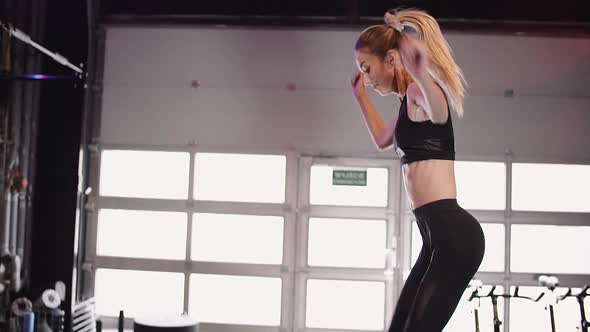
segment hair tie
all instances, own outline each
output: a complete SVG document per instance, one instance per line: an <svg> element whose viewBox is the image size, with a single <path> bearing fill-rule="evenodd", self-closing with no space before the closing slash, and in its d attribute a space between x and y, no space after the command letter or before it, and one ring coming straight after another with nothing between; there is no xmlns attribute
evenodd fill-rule
<svg viewBox="0 0 590 332"><path fill-rule="evenodd" d="M401 33L404 28L403 24L400 22L397 16L388 12L386 12L384 16L384 20L386 24L387 25L392 27Z"/></svg>

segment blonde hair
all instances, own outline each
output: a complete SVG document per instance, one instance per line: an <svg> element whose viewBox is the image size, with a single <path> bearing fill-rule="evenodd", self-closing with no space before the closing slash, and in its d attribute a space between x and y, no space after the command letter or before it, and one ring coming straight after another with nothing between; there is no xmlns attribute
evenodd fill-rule
<svg viewBox="0 0 590 332"><path fill-rule="evenodd" d="M388 11L385 15L386 25L378 25L370 26L361 33L355 45L356 51L365 48L383 60L388 49L398 49L401 38L409 38L409 33L414 32L417 38L423 41L427 49L430 63L428 72L445 93L450 109L454 110L459 116L463 116L463 99L465 95L465 81L463 73L454 60L450 46L443 36L439 26L435 19L424 11L412 9Z"/></svg>

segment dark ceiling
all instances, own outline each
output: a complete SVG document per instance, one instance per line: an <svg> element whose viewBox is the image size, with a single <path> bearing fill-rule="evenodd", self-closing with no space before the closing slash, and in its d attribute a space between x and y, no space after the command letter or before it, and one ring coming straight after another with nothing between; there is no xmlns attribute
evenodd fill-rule
<svg viewBox="0 0 590 332"><path fill-rule="evenodd" d="M484 1L444 0L375 1L371 0L299 0L245 1L230 0L216 1L182 0L101 0L101 22L112 23L186 23L190 24L209 23L220 24L281 25L335 24L340 25L361 24L379 21L387 9L402 7L412 7L425 10L438 19L443 28L472 30L477 29L498 31L502 30L548 32L571 32L588 36L590 32L590 0L561 0L557 1L539 0L535 1L513 0L488 0Z"/></svg>
<svg viewBox="0 0 590 332"><path fill-rule="evenodd" d="M362 16L381 16L386 9L401 6L423 8L438 17L453 19L480 19L503 20L546 21L571 22L588 22L590 15L590 1L586 0L526 1L513 1L501 0L489 1L420 0L408 1L383 1L319 0L311 1L307 0L243 1L183 1L173 0L169 1L155 0L132 1L110 0L103 0L104 11L108 14L138 14L211 15L264 15L287 16L346 16L353 7L358 7L358 13Z"/></svg>
<svg viewBox="0 0 590 332"><path fill-rule="evenodd" d="M511 1L505 0L470 1L460 0L420 0L406 1L342 0L300 0L246 1L225 0L221 1L177 0L164 1L160 0L102 0L103 15L130 14L169 15L198 15L289 16L332 17L346 16L352 13L356 13L361 16L376 17L382 16L386 9L400 7L417 7L428 11L436 17L448 19L487 20L507 20L553 22L576 23L588 23L590 19L590 0L563 0L553 1L543 0L531 1L515 0Z"/></svg>

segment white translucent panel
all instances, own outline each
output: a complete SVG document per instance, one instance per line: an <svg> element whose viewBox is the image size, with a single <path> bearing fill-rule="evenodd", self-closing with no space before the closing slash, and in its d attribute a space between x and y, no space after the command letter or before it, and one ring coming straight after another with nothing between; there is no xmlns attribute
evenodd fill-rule
<svg viewBox="0 0 590 332"><path fill-rule="evenodd" d="M475 298L471 301L468 301L475 289L470 287L465 290L460 301L453 314L443 331L446 332L471 332L475 331L475 312L477 311L479 322L479 332L494 332L493 324L494 320L493 313L493 307L491 298L485 298L479 299ZM497 307L499 320L504 322L504 299L498 298ZM479 291L479 295L488 295L492 286L483 285ZM493 294L503 294L503 287L497 286Z"/></svg>
<svg viewBox="0 0 590 332"><path fill-rule="evenodd" d="M197 213L193 218L191 259L201 261L268 264L281 264L283 251L283 235L284 221L282 216L239 215Z"/></svg>
<svg viewBox="0 0 590 332"><path fill-rule="evenodd" d="M460 205L466 209L497 210L503 210L506 206L506 168L504 163L494 162L475 162L457 161L455 164L455 170L457 190L457 199Z"/></svg>
<svg viewBox="0 0 590 332"><path fill-rule="evenodd" d="M165 199L188 199L189 168L190 158L189 153L177 152L147 151L113 150L104 150L101 155L100 178L100 195L105 196Z"/></svg>
<svg viewBox="0 0 590 332"><path fill-rule="evenodd" d="M315 165L311 167L310 192L310 204L320 205L353 206L382 207L387 206L388 192L388 170L385 168L367 168L366 186L333 185L333 171L341 169L342 167L322 165Z"/></svg>
<svg viewBox="0 0 590 332"><path fill-rule="evenodd" d="M98 269L96 272L95 283L96 310L98 315L118 317L120 310L124 310L125 317L139 317L161 315L178 315L183 312L184 292L184 275L180 273L125 270Z"/></svg>
<svg viewBox="0 0 590 332"><path fill-rule="evenodd" d="M501 272L505 270L505 252L506 248L505 241L505 228L504 224L480 223L486 240L484 257L478 271L495 272Z"/></svg>
<svg viewBox="0 0 590 332"><path fill-rule="evenodd" d="M567 212L590 212L590 204L588 188L590 188L590 165L535 164L524 164L514 163L513 167L512 184L512 209L524 211L544 211Z"/></svg>
<svg viewBox="0 0 590 332"><path fill-rule="evenodd" d="M78 294L78 283L77 285L78 277L78 269L75 264L72 270L72 281L71 294ZM78 303L79 303L77 299L74 299L73 302L74 305Z"/></svg>
<svg viewBox="0 0 590 332"><path fill-rule="evenodd" d="M100 209L98 216L97 243L97 254L103 256L112 256L161 259L184 259L186 254L187 213L178 212L120 210Z"/></svg>
<svg viewBox="0 0 590 332"><path fill-rule="evenodd" d="M190 281L189 310L189 316L194 318L201 322L232 324L272 326L279 326L281 313L281 291L282 283L280 278L202 274L192 274Z"/></svg>
<svg viewBox="0 0 590 332"><path fill-rule="evenodd" d="M307 284L306 317L305 328L321 328L347 330L382 330L384 326L385 286L384 282L360 281L326 280L308 279Z"/></svg>
<svg viewBox="0 0 590 332"><path fill-rule="evenodd" d="M411 266L414 266L421 250L423 243L422 237L417 224L416 221L412 221L411 245Z"/></svg>
<svg viewBox="0 0 590 332"><path fill-rule="evenodd" d="M80 149L79 152L78 174L78 184L77 189L79 193L86 189L84 188L85 189L82 188L84 175L83 173L84 159L84 149Z"/></svg>
<svg viewBox="0 0 590 332"><path fill-rule="evenodd" d="M79 242L78 244L79 239L80 227L80 213L79 204L77 204L77 206L75 214L75 229L73 247L74 245L74 256L77 256L79 248Z"/></svg>
<svg viewBox="0 0 590 332"><path fill-rule="evenodd" d="M520 287L518 294L535 298L541 293L545 293L544 297L537 303L522 299L511 299L510 308L510 315L511 319L510 326L510 331L551 331L550 314L549 310L545 309L551 299L566 293L567 289L559 287L552 293L545 288L539 287ZM579 307L575 298L568 298L557 303L554 307L556 331L582 331L578 328L580 321ZM581 290L576 288L572 290L576 294ZM510 292L514 293L514 286Z"/></svg>
<svg viewBox="0 0 590 332"><path fill-rule="evenodd" d="M310 218L309 222L308 265L313 266L366 268L385 268L386 241L386 220L339 219Z"/></svg>
<svg viewBox="0 0 590 332"><path fill-rule="evenodd" d="M484 257L478 271L485 272L499 272L504 271L505 257L505 233L503 224L487 223L480 223L484 234L486 244ZM422 239L416 222L412 222L412 266L415 263L422 247Z"/></svg>
<svg viewBox="0 0 590 332"><path fill-rule="evenodd" d="M286 157L281 155L222 154L213 153L197 153L195 157L195 176L194 197L199 200L268 203L283 203L285 199L286 177Z"/></svg>
<svg viewBox="0 0 590 332"><path fill-rule="evenodd" d="M590 226L565 226L543 225L512 225L511 266L511 271L515 272L577 274L590 274L590 266L588 256L590 249Z"/></svg>

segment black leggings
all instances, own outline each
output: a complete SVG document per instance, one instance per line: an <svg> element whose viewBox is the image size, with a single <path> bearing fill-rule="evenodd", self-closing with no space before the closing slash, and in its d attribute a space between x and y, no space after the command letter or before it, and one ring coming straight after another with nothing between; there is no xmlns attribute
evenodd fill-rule
<svg viewBox="0 0 590 332"><path fill-rule="evenodd" d="M479 267L485 251L485 239L479 223L473 216L459 206L455 199L444 199L429 203L418 208L413 211L423 240L423 245L419 256L403 288L396 306L389 332L440 332L448 322L460 300L465 289Z"/></svg>

